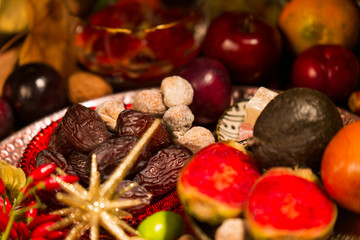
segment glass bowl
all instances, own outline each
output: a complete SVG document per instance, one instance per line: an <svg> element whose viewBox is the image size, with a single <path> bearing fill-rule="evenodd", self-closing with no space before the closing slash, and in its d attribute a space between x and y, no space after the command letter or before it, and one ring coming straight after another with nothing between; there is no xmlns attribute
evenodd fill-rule
<svg viewBox="0 0 360 240"><path fill-rule="evenodd" d="M30 142L25 150L22 158L19 165L27 176L36 165L35 159L38 154L41 150L46 149L49 143L51 135L61 119L53 122L45 128L40 131ZM166 210L176 212L182 215L184 214L182 206L178 197L176 189L174 189L167 193L167 194L156 197L149 206L143 209L141 214L134 214L132 219L127 219L129 224L133 226L137 226L140 222L148 216L156 212ZM39 195L43 202L47 205L50 210L53 210L57 207L54 207L54 201L49 198L54 198L54 194L50 194L45 192L40 192Z"/></svg>
<svg viewBox="0 0 360 240"><path fill-rule="evenodd" d="M78 60L84 67L94 72L112 77L113 81L121 86L142 87L158 84L162 79L197 55L206 33L209 22L204 7L203 0L183 1L153 0L123 0L111 1L112 5L102 6L94 6L88 3L80 5L73 3L82 0L67 0L67 4L71 17L71 28L74 46L77 51Z"/></svg>

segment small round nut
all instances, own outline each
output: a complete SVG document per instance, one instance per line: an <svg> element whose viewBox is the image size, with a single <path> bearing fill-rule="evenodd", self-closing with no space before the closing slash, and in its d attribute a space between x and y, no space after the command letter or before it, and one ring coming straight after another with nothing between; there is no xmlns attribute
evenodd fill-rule
<svg viewBox="0 0 360 240"><path fill-rule="evenodd" d="M192 102L194 93L194 91L190 83L186 80L185 79L178 76L170 76L162 80L160 89L164 96L164 102L167 107L171 107L179 105L185 105L189 106Z"/></svg>
<svg viewBox="0 0 360 240"><path fill-rule="evenodd" d="M202 149L210 144L214 143L215 139L212 133L206 128L199 126L195 126L197 127L193 127L189 130L182 136L178 136L177 142L181 145L188 148L193 154L195 154Z"/></svg>
<svg viewBox="0 0 360 240"><path fill-rule="evenodd" d="M356 90L351 93L348 99L348 106L349 108L353 113L360 114L360 91L358 90Z"/></svg>
<svg viewBox="0 0 360 240"><path fill-rule="evenodd" d="M241 240L245 239L244 221L242 219L238 218L233 218L235 219L226 219L218 228L215 233L215 240Z"/></svg>
<svg viewBox="0 0 360 240"><path fill-rule="evenodd" d="M98 113L105 123L109 131L114 131L115 127L116 127L118 115L123 111L125 110L125 107L123 101L119 99L112 99L105 101L98 105L94 110Z"/></svg>
<svg viewBox="0 0 360 240"><path fill-rule="evenodd" d="M68 97L70 102L74 103L78 103L101 97L112 94L113 90L110 84L104 79L97 75L93 74L89 72L80 71L74 73L69 77L68 82Z"/></svg>
<svg viewBox="0 0 360 240"><path fill-rule="evenodd" d="M147 89L149 90L144 90L138 93L135 97L132 106L133 109L139 111L150 114L159 115L163 115L166 110L166 106L164 105L162 93L159 90L155 89Z"/></svg>
<svg viewBox="0 0 360 240"><path fill-rule="evenodd" d="M165 113L163 117L163 122L168 129L172 132L177 132L181 135L185 134L186 131L190 129L194 120L194 116L192 112L188 106L184 105L177 105L179 106L170 107Z"/></svg>

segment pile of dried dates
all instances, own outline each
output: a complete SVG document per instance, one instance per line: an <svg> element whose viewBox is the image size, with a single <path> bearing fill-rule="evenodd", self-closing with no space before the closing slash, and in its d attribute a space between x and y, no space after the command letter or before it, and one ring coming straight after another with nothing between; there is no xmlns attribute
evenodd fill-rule
<svg viewBox="0 0 360 240"><path fill-rule="evenodd" d="M154 99L154 94L162 94L160 90L145 90L138 95L131 108L126 106L121 102L113 99L103 103L95 108L87 107L81 104L75 104L69 107L64 116L59 122L52 134L47 149L40 151L36 158L36 167L48 163L54 163L66 173L79 176L81 185L87 187L89 182L91 159L95 154L102 182L104 182L129 153L156 118L163 118L162 122L152 137L149 143L142 151L133 167L127 174L126 181L122 184L128 184L135 181L139 185L120 197L136 198L142 198L145 203L150 203L154 200L160 198L170 191L176 188L177 179L180 172L184 166L192 156L194 152L193 148L196 142L209 143L214 141L210 131L204 128L200 131L207 131L211 136L206 139L195 139L189 147L180 144L178 140L189 131L198 130L203 127L192 127L190 121L185 123L188 129L184 130L181 136L170 127L165 118L166 110L161 114L137 110L136 101L140 98L144 98L144 94L151 97L145 101L150 104ZM142 209L138 207L128 211L134 214ZM53 198L52 202L56 207L59 203ZM171 111L171 107L164 107Z"/></svg>

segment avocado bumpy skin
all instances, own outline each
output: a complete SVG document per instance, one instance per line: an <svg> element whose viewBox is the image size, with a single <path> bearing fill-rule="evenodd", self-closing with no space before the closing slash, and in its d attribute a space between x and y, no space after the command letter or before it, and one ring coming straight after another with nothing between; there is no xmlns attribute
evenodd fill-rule
<svg viewBox="0 0 360 240"><path fill-rule="evenodd" d="M292 88L282 92L268 103L255 122L252 142L251 147L256 161L264 170L274 166L301 167L308 167L318 172L320 166L321 158L325 148L331 139L343 126L343 122L335 104L324 94L316 90L305 88Z"/></svg>

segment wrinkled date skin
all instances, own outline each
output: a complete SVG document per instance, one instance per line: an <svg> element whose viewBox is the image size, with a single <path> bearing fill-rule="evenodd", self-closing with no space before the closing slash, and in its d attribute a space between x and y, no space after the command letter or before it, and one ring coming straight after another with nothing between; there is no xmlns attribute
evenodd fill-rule
<svg viewBox="0 0 360 240"><path fill-rule="evenodd" d="M128 135L135 136L140 138L152 124L156 118L154 116L146 114L142 112L130 109L129 109L120 113L117 120L117 124L115 128L115 132L120 136L124 135ZM165 147L169 146L171 144L171 140L170 135L165 126L162 123L155 132L149 143L151 152L154 153Z"/></svg>
<svg viewBox="0 0 360 240"><path fill-rule="evenodd" d="M75 149L73 145L68 141L66 136L63 130L62 129L62 121L60 121L54 130L51 136L48 146L47 150L55 151L61 153L65 158Z"/></svg>
<svg viewBox="0 0 360 240"><path fill-rule="evenodd" d="M57 167L61 169L66 173L72 175L76 175L76 173L73 168L60 153L54 151L50 151L45 149L45 150L40 151L37 156L35 161L36 163L36 167L46 164L53 163L55 163ZM65 204L57 200L56 195L60 190L48 191L44 190L44 192L41 192L46 199L47 203L50 208L54 208L65 207Z"/></svg>
<svg viewBox="0 0 360 240"><path fill-rule="evenodd" d="M87 187L89 184L89 174L86 170L88 158L88 155L81 152L75 150L68 156L67 161L73 168L80 180L80 182L83 186Z"/></svg>
<svg viewBox="0 0 360 240"><path fill-rule="evenodd" d="M62 128L65 133L68 140L77 150L84 152L88 152L100 144L107 141L110 137L105 124L101 117L97 114L95 110L86 107L80 104L75 104L69 107L62 120Z"/></svg>
<svg viewBox="0 0 360 240"><path fill-rule="evenodd" d="M147 190L143 186L137 185L133 187L128 191L123 194L121 193L122 189L127 188L130 184L135 182L128 180L123 180L119 185L117 189L116 193L114 197L116 199L141 199L141 200L143 204L129 208L125 209L132 214L140 214L144 212L142 210L149 206L152 200L153 196L153 194L152 194Z"/></svg>
<svg viewBox="0 0 360 240"><path fill-rule="evenodd" d="M47 164L52 163L56 164L57 168L58 167L68 174L75 175L76 175L76 173L73 168L66 160L63 156L63 155L59 153L54 151L50 151L45 149L39 152L36 158L36 167Z"/></svg>
<svg viewBox="0 0 360 240"><path fill-rule="evenodd" d="M120 136L120 137L112 139L97 146L94 150L89 153L89 158L87 164L86 170L90 172L91 160L91 156L95 153L98 166L98 169L101 175L101 180L103 181L107 179L111 173L112 173L128 154L138 141L139 138L132 136ZM147 164L148 160L150 159L151 155L149 148L145 147L142 151L131 170L130 169L129 175L133 174L144 168Z"/></svg>
<svg viewBox="0 0 360 240"><path fill-rule="evenodd" d="M156 196L164 194L169 191L175 188L177 180L181 170L191 157L192 155L191 151L186 148L180 146L172 145L168 147L161 150L149 160L148 164L145 168L135 175L134 180L144 187Z"/></svg>

